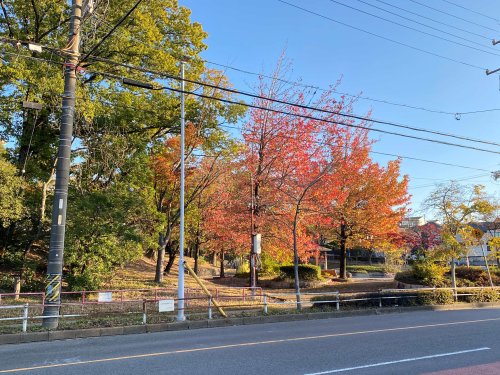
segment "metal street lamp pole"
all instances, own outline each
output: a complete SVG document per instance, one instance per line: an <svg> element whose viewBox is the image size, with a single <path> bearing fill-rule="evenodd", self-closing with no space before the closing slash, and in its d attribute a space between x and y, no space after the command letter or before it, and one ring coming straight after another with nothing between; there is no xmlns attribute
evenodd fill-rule
<svg viewBox="0 0 500 375"><path fill-rule="evenodd" d="M184 304L184 196L185 174L185 93L184 70L185 66L184 62L181 62L181 156L181 177L180 186L180 226L179 249L178 276L178 308L177 321L185 321Z"/></svg>

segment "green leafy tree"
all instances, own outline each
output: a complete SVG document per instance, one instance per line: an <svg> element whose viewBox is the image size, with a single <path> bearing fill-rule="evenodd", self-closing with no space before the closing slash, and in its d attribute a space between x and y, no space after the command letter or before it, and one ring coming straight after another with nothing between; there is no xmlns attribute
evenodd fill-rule
<svg viewBox="0 0 500 375"><path fill-rule="evenodd" d="M22 198L23 179L18 176L15 166L6 159L5 151L2 144L0 142L0 226L4 228L8 228L12 222L21 218L24 210Z"/></svg>
<svg viewBox="0 0 500 375"><path fill-rule="evenodd" d="M453 288L456 288L456 278L455 271L456 261L461 258L467 256L468 250L475 240L474 228L470 226L471 222L494 211L495 207L485 192L484 186L480 185L461 185L456 182L451 182L448 184L443 184L438 186L429 196L424 202L424 206L428 211L432 211L442 222L442 244L438 247L443 257L450 262L452 282Z"/></svg>
<svg viewBox="0 0 500 375"><path fill-rule="evenodd" d="M116 267L144 252L150 251L156 242L152 240L152 230L157 235L166 219L158 216L154 204L154 181L148 169L150 156L171 134L179 131L179 100L177 95L167 91L150 91L126 86L97 72L101 71L145 81L156 80L162 75L147 73L96 59L91 56L80 65L83 70L78 70L77 93L69 203L66 254L70 281L73 286L94 287ZM8 228L0 227L0 242L3 256L37 252L45 260L50 228L50 202L52 197L63 88L62 64L65 53L45 48L41 53L31 52L16 40L28 41L60 49L66 48L70 11L69 2L50 0L0 2L0 36L12 39L13 43L0 43L0 138L9 141L8 159L24 182L23 198L26 214L11 217ZM177 75L179 58L190 58L186 74L188 78L226 82L222 74L206 70L198 54L207 48L204 42L206 35L200 24L190 21L190 10L180 6L176 0L155 0L142 3L133 13L93 54L122 63L155 70L171 75ZM84 9L81 31L81 52L84 57L133 5L136 0L95 0L93 13ZM200 134L204 139L222 136L218 128L219 120L235 121L242 111L237 107L206 101L190 99L186 109L190 121L203 124ZM20 106L21 100L42 103L43 108L37 111ZM212 90L208 95L223 95ZM169 85L178 85L174 80Z"/></svg>

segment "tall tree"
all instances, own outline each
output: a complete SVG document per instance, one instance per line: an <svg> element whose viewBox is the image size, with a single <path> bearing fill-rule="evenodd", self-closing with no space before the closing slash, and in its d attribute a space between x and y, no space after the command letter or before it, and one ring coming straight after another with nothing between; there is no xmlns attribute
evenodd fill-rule
<svg viewBox="0 0 500 375"><path fill-rule="evenodd" d="M380 239L392 233L397 232L397 227L406 212L406 205L409 200L407 189L408 180L407 175L401 178L399 168L399 160L389 162L386 167L374 162L369 156L370 144L367 130L356 130L344 129L336 141L342 153L332 173L327 176L328 186L328 193L332 195L333 199L328 200L325 209L331 221L330 228L327 232L333 241L340 246L340 278L347 278L347 250L359 245L365 244L372 239Z"/></svg>
<svg viewBox="0 0 500 375"><path fill-rule="evenodd" d="M151 247L150 230L162 221L148 210L154 196L153 181L143 169L151 149L164 142L171 132L178 132L179 102L177 96L167 91L148 91L124 86L119 82L97 72L102 71L145 81L158 79L161 75L132 70L117 64L102 61L90 56L78 69L77 100L73 146L74 156L70 181L69 210L79 207L90 215L107 206L110 223L104 226L108 240L117 244L108 255L114 259L117 250L125 245L125 233L117 222L133 223L134 236L126 236L128 242L132 237L144 252ZM23 194L26 213L12 222L7 230L0 229L0 240L4 250L12 254L25 254L35 249L43 259L48 246L49 212L45 209L47 200L51 199L55 158L61 112L60 104L63 82L60 67L64 57L59 52L44 48L41 53L30 51L15 41L28 41L61 49L65 48L70 9L68 2L49 0L2 2L0 9L0 36L12 39L12 44L2 42L0 65L0 138L8 140L10 161L16 165L26 187ZM190 60L187 77L198 79L204 74L220 81L226 78L219 72L207 71L198 55L206 48L204 41L206 35L200 24L190 21L190 11L175 0L144 1L123 24L92 53L100 57L174 75L178 75L178 60L187 56ZM82 56L86 55L134 4L135 0L95 0L92 12L86 7L82 21ZM214 132L221 117L230 122L240 112L233 106L190 100L186 109L192 121L211 113L211 121L205 121L204 128ZM71 272L81 272L71 264L82 253L84 237L91 239L90 232L97 228L85 227L84 217L73 211L74 217L68 217L67 261ZM145 210L120 212L120 205L109 204L119 197L132 206L132 189ZM22 100L38 102L44 107L38 112L19 106ZM139 240L136 236L139 227L144 228L143 238ZM142 163L142 169L134 167Z"/></svg>
<svg viewBox="0 0 500 375"><path fill-rule="evenodd" d="M440 246L441 252L450 263L453 288L456 288L456 278L455 271L456 261L462 257L467 256L468 250L474 238L474 228L470 226L471 222L495 210L495 206L488 197L482 185L462 185L453 181L448 184L442 184L432 191L423 204L424 208L433 213L439 218L442 223L442 245Z"/></svg>

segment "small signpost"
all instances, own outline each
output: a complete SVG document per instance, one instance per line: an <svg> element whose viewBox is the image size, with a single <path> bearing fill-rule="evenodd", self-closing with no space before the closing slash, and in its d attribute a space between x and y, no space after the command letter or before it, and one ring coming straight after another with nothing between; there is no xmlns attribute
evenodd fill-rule
<svg viewBox="0 0 500 375"><path fill-rule="evenodd" d="M99 292L98 295L98 302L112 302L112 292Z"/></svg>
<svg viewBox="0 0 500 375"><path fill-rule="evenodd" d="M174 301L173 299L170 299L166 300L159 300L158 306L159 310L159 312L170 312L174 311L175 308Z"/></svg>

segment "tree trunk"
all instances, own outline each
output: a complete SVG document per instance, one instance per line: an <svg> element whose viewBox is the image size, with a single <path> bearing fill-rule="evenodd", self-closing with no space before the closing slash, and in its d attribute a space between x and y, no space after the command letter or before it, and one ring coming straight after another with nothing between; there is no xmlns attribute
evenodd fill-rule
<svg viewBox="0 0 500 375"><path fill-rule="evenodd" d="M451 272L452 286L455 300L457 299L456 292L457 294L456 287L456 275L455 268L456 270L455 260L456 259L452 258L451 263Z"/></svg>
<svg viewBox="0 0 500 375"><path fill-rule="evenodd" d="M212 258L212 264L215 268L217 265L217 254L214 250Z"/></svg>
<svg viewBox="0 0 500 375"><path fill-rule="evenodd" d="M224 259L224 249L222 248L220 252L220 278L224 278L225 276Z"/></svg>
<svg viewBox="0 0 500 375"><path fill-rule="evenodd" d="M196 275L198 275L199 269L199 260L198 262L199 256L199 241L197 240L194 247L194 271Z"/></svg>
<svg viewBox="0 0 500 375"><path fill-rule="evenodd" d="M163 272L162 272L165 253L166 242L166 238L160 233L159 237L158 250L156 266L155 279L155 283L159 283L163 282Z"/></svg>
<svg viewBox="0 0 500 375"><path fill-rule="evenodd" d="M339 258L340 266L339 274L340 273L339 277L344 280L347 279L347 272L346 268L347 264L347 260L346 239L345 226L343 223L341 226L340 251L340 260Z"/></svg>
<svg viewBox="0 0 500 375"><path fill-rule="evenodd" d="M175 250L172 249L168 251L169 258L167 262L167 264L164 270L164 274L169 274L171 270L172 266L173 267L176 256Z"/></svg>
<svg viewBox="0 0 500 375"><path fill-rule="evenodd" d="M295 289L297 306L297 310L301 310L302 306L301 307L300 284L298 267L299 261L297 243L297 231L298 211L298 207L297 207L294 220L293 227L293 240L294 262L294 285Z"/></svg>

